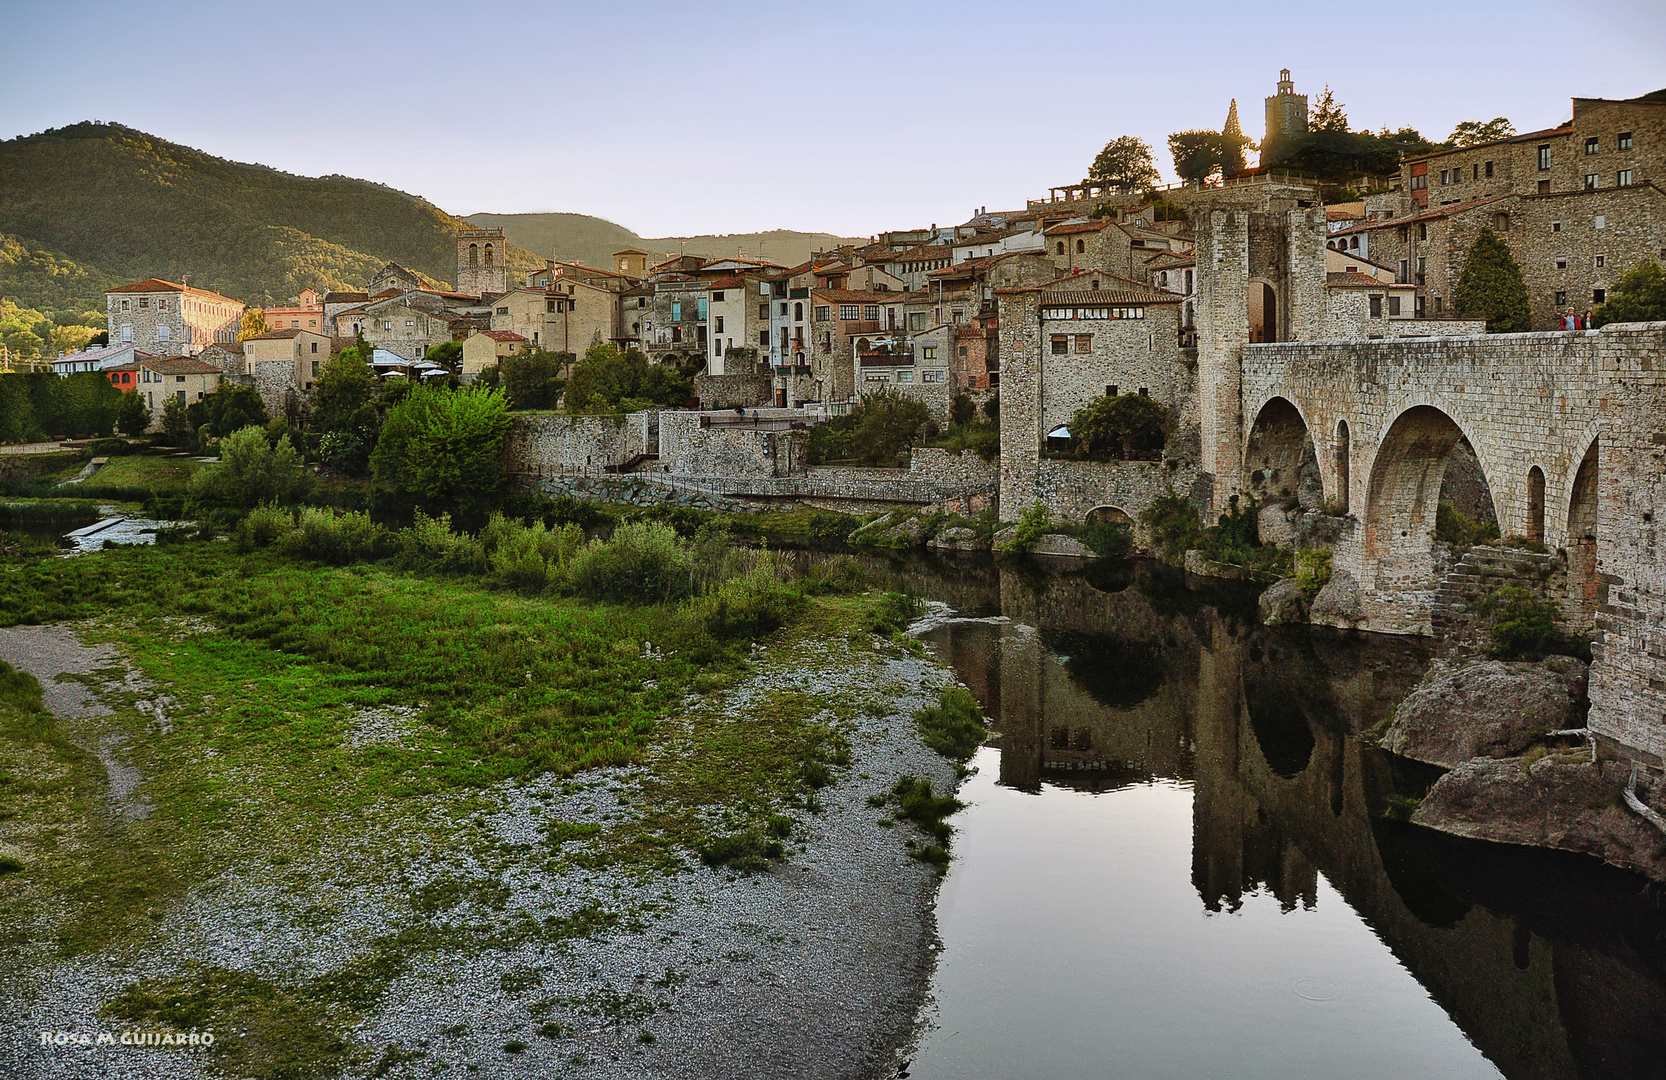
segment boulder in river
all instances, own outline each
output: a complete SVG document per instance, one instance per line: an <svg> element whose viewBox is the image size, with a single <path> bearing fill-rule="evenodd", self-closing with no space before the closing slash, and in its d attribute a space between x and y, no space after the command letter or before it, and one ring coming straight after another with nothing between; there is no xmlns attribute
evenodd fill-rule
<svg viewBox="0 0 1666 1080"><path fill-rule="evenodd" d="M1082 541L1064 534L1048 533L1039 538L1032 550L1033 554L1085 558L1091 559L1096 557L1096 553Z"/></svg>
<svg viewBox="0 0 1666 1080"><path fill-rule="evenodd" d="M1621 796L1633 766L1621 761L1590 762L1584 748L1545 758L1479 759L1465 763L1444 775L1433 787L1410 819L1413 823L1461 837L1570 851L1595 856L1611 864L1640 871L1657 880L1666 880L1666 836L1623 804Z"/></svg>
<svg viewBox="0 0 1666 1080"><path fill-rule="evenodd" d="M1522 754L1546 732L1584 727L1582 696L1586 666L1573 658L1559 657L1546 665L1492 660L1463 664L1440 663L1431 668L1424 680L1397 707L1394 722L1382 740L1382 747L1401 756L1453 769L1475 758L1503 758Z"/></svg>
<svg viewBox="0 0 1666 1080"><path fill-rule="evenodd" d="M971 528L963 526L957 526L944 529L928 542L928 546L946 550L974 551L989 550L990 541Z"/></svg>
<svg viewBox="0 0 1666 1080"><path fill-rule="evenodd" d="M1297 587L1294 578L1283 578L1276 582L1262 593L1259 599L1259 608L1263 624L1271 626L1292 623L1306 623L1308 616L1309 601Z"/></svg>
<svg viewBox="0 0 1666 1080"><path fill-rule="evenodd" d="M1352 574L1345 570L1334 570L1329 581L1314 598L1310 608L1310 620L1313 624L1351 629L1356 628L1364 619L1362 591Z"/></svg>

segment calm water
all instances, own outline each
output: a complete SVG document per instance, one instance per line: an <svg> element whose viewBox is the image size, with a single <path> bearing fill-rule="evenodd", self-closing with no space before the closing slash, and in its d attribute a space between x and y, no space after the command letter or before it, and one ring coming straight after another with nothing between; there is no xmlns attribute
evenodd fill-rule
<svg viewBox="0 0 1666 1080"><path fill-rule="evenodd" d="M1196 593L1158 566L1062 575L976 562L887 564L894 581L952 605L966 621L949 621L924 636L975 691L999 728L999 746L979 751L937 910L942 950L911 1078L1357 1078L1606 1078L1666 1076L1666 924L1660 891L1639 878L1575 857L1457 841L1382 817L1389 792L1417 792L1431 777L1358 739L1419 680L1429 658L1417 642L1324 632L1276 632L1254 625L1252 594L1223 589Z"/></svg>

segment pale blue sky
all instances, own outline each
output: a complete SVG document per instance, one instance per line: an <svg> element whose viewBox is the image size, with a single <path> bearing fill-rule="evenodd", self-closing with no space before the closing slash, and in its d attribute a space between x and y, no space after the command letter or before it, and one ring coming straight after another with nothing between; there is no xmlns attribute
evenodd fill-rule
<svg viewBox="0 0 1666 1080"><path fill-rule="evenodd" d="M1165 136L1176 129L1220 126L1233 96L1253 138L1280 67L1291 67L1298 91L1316 95L1328 82L1356 128L1411 125L1436 139L1460 121L1506 115L1523 131L1565 121L1571 96L1627 97L1666 87L1666 4L1644 0L1465 2L1422 5L1042 2L770 2L402 3L281 4L0 1L8 61L0 70L0 138L90 119L116 121L219 155L308 175L346 173L417 193L452 213L566 210L607 217L648 236L793 228L853 234L963 220L978 205L1008 209L1082 176L1100 145L1122 133L1146 138L1168 176Z"/></svg>

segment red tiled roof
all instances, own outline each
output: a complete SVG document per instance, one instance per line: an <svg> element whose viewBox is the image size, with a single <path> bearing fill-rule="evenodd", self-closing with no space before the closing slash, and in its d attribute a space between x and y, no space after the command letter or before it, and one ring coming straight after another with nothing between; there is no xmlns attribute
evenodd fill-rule
<svg viewBox="0 0 1666 1080"><path fill-rule="evenodd" d="M1113 223L1106 218L1084 222L1066 223L1053 226L1044 230L1046 236L1065 235L1086 232L1097 232L1102 230Z"/></svg>
<svg viewBox="0 0 1666 1080"><path fill-rule="evenodd" d="M359 304L368 301L370 295L361 291L331 291L324 294L323 303L328 304L340 303Z"/></svg>
<svg viewBox="0 0 1666 1080"><path fill-rule="evenodd" d="M1402 160L1402 164L1429 160L1455 153L1467 152L1492 146L1533 141L1549 137L1573 134L1572 122L1554 128L1543 129L1489 142L1434 151L1417 157L1408 157Z"/></svg>
<svg viewBox="0 0 1666 1080"><path fill-rule="evenodd" d="M1514 192L1504 192L1431 208L1398 218L1363 223L1328 234L1332 237L1342 236L1379 229L1399 226L1444 217L1515 196Z"/></svg>
<svg viewBox="0 0 1666 1080"><path fill-rule="evenodd" d="M510 331L494 330L479 330L480 336L485 336L499 342L514 341L519 341L523 342L528 339L516 333Z"/></svg>
<svg viewBox="0 0 1666 1080"><path fill-rule="evenodd" d="M319 334L315 331L298 328L287 328L250 336L244 341L257 340L269 340L290 339L304 333L314 334L318 336L329 336Z"/></svg>
<svg viewBox="0 0 1666 1080"><path fill-rule="evenodd" d="M913 294L893 292L870 292L834 289L818 289L811 289L812 298L829 300L834 303L862 303L867 304L900 302Z"/></svg>
<svg viewBox="0 0 1666 1080"><path fill-rule="evenodd" d="M1001 252L991 255L962 261L951 266L928 272L926 276L932 278L950 278L982 271L1007 258L1021 253L1015 252ZM1040 251L1033 254L1045 254Z"/></svg>
<svg viewBox="0 0 1666 1080"><path fill-rule="evenodd" d="M193 295L220 300L233 304L241 304L242 302L208 290L204 290L155 278L150 278L143 281L123 286L107 289L105 293L143 293L166 292L188 293Z"/></svg>
<svg viewBox="0 0 1666 1080"><path fill-rule="evenodd" d="M174 375L207 374L221 374L221 368L194 357L165 357L163 358L147 358L140 361L145 367L163 374Z"/></svg>
<svg viewBox="0 0 1666 1080"><path fill-rule="evenodd" d="M1107 272L1077 272L1043 284L995 290L998 294L1041 293L1040 302L1044 305L1160 304L1181 302L1183 298L1178 295L1156 291L1147 284ZM1082 288L1095 279L1101 282L1101 289Z"/></svg>
<svg viewBox="0 0 1666 1080"><path fill-rule="evenodd" d="M1169 251L1162 251L1152 256L1146 263L1147 268L1160 270L1195 265L1195 255L1188 253L1180 253Z"/></svg>
<svg viewBox="0 0 1666 1080"><path fill-rule="evenodd" d="M727 277L725 278L712 279L707 282L708 289L713 290L744 288L745 282L741 277Z"/></svg>
<svg viewBox="0 0 1666 1080"><path fill-rule="evenodd" d="M1383 281L1365 274L1356 272L1327 272L1327 285L1334 287L1371 287L1382 288L1389 287L1392 283Z"/></svg>

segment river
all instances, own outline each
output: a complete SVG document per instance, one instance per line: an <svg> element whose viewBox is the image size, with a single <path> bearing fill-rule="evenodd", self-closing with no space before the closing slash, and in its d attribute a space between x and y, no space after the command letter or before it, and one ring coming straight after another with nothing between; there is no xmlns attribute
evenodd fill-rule
<svg viewBox="0 0 1666 1080"><path fill-rule="evenodd" d="M1147 562L1061 573L1026 564L911 558L881 564L889 582L951 605L954 614L922 635L980 698L999 735L975 757L937 910L941 951L908 1076L922 1078L1484 1078L1548 1080L1666 1076L1666 925L1661 890L1639 877L1574 856L1456 840L1384 817L1389 793L1419 791L1431 776L1362 739L1416 683L1430 660L1427 642L1256 624L1253 591L1217 585L1195 592L1174 572Z"/></svg>

